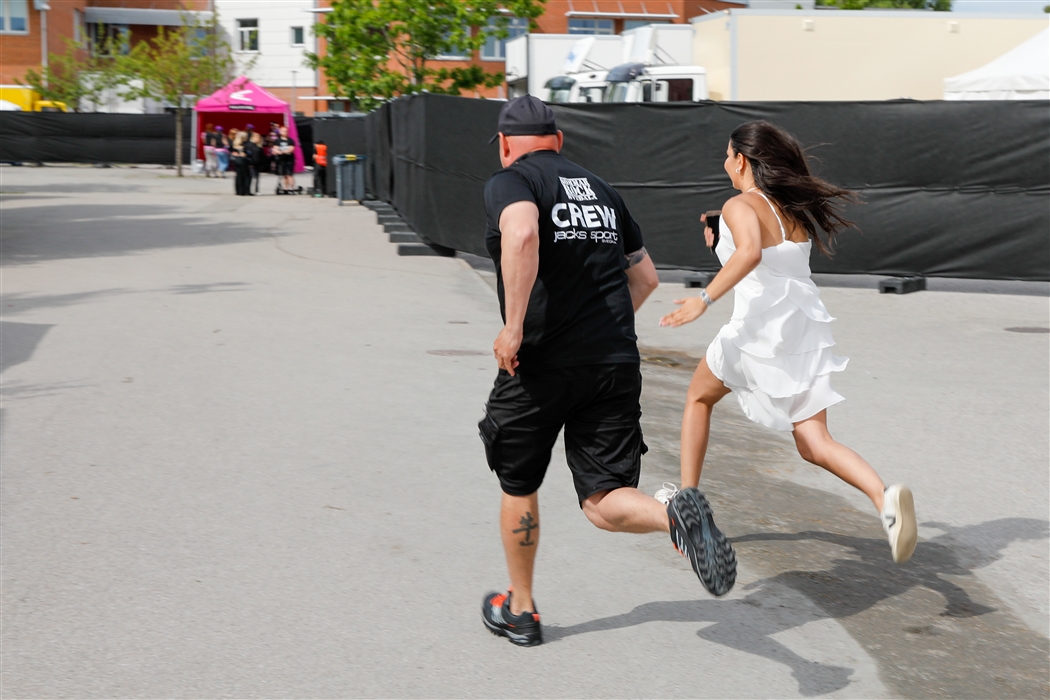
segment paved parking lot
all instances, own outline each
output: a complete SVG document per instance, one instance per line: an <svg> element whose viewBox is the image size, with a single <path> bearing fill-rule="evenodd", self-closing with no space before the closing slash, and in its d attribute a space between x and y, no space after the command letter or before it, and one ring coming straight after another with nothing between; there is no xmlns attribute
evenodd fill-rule
<svg viewBox="0 0 1050 700"><path fill-rule="evenodd" d="M475 427L495 371L490 349L500 323L490 275L458 259L398 257L369 210L325 200L277 196L233 197L233 182L174 177L164 169L0 168L2 283L2 677L4 697L1047 697L1050 578L1050 333L1050 311L1048 297L938 292L891 297L867 289L825 288L840 353L852 359L835 384L848 402L829 411L832 434L864 454L887 479L913 485L922 537L912 562L895 567L870 504L794 454L790 438L746 422L731 397L718 406L704 486L738 551L741 573L732 595L713 600L663 536L613 535L595 530L579 512L563 457L557 452L542 493L543 525L536 588L549 643L519 650L485 632L478 615L482 593L507 584L497 526L499 486L486 467ZM691 370L731 308L725 303L682 330L658 328L657 320L685 290L664 283L639 315L647 454L641 485L649 491L676 477L680 408Z"/></svg>

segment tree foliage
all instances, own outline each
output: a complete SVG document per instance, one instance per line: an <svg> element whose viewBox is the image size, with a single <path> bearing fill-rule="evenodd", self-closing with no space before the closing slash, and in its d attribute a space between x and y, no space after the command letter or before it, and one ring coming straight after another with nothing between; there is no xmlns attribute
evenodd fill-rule
<svg viewBox="0 0 1050 700"><path fill-rule="evenodd" d="M146 98L165 102L178 107L185 107L185 98L209 94L229 82L234 76L235 65L227 42L218 25L218 16L213 16L210 20L200 21L186 14L184 26L168 27L159 26L155 38L137 44L125 55L116 58L116 68L125 80L124 96L129 99Z"/></svg>
<svg viewBox="0 0 1050 700"><path fill-rule="evenodd" d="M88 109L97 110L104 98L121 83L121 77L115 69L113 60L105 55L110 52L104 49L93 52L86 49L79 43L67 38L65 54L49 53L48 64L40 73L30 68L22 80L15 81L41 94L42 99L63 102L70 109L78 112Z"/></svg>
<svg viewBox="0 0 1050 700"><path fill-rule="evenodd" d="M328 42L324 57L313 54L306 55L312 68L324 68L330 90L335 94L351 99L358 108L368 110L393 97L425 91L455 95L481 86L494 87L503 81L503 73L489 73L478 65L450 68L434 60L443 55L471 55L482 47L490 36L503 40L508 34L507 27L510 16L528 19L533 27L535 18L543 13L543 0L477 0L469 3L462 0L332 0L332 10L315 29L316 34Z"/></svg>
<svg viewBox="0 0 1050 700"><path fill-rule="evenodd" d="M931 9L937 11L951 11L952 0L816 0L817 5L833 7L849 10L860 10L868 8L893 9Z"/></svg>
<svg viewBox="0 0 1050 700"><path fill-rule="evenodd" d="M183 16L184 25L175 27L158 27L158 33L152 40L140 42L126 54L115 59L115 69L123 80L123 96L127 99L147 98L174 105L176 112L176 162L179 176L182 176L182 118L192 99L212 93L233 79L236 65L231 55L229 45L221 31L217 14L213 14L210 20L202 21L189 14Z"/></svg>

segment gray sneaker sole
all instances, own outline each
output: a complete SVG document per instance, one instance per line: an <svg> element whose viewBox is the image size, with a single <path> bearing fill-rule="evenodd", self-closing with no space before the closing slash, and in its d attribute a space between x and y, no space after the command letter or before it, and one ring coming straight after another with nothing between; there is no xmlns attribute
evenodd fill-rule
<svg viewBox="0 0 1050 700"><path fill-rule="evenodd" d="M735 583L736 575L736 558L734 549L726 537L715 525L710 505L704 495L695 488L688 488L678 493L668 506L668 513L672 527L672 540L679 551L690 560L693 569L706 589L715 596L722 596L729 592Z"/></svg>

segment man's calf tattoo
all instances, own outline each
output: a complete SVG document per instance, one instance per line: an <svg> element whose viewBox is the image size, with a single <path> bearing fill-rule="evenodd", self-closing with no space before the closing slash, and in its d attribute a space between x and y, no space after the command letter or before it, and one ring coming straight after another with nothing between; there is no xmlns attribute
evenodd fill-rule
<svg viewBox="0 0 1050 700"><path fill-rule="evenodd" d="M531 539L531 531L538 528L538 524L536 524L531 512L526 512L525 516L522 517L519 522L521 527L512 531L515 534L525 532L524 539L518 543L522 547L533 546L537 543Z"/></svg>

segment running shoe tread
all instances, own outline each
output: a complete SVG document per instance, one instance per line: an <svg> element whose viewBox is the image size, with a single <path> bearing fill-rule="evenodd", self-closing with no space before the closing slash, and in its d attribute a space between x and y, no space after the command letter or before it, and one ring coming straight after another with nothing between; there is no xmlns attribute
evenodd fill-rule
<svg viewBox="0 0 1050 700"><path fill-rule="evenodd" d="M677 550L690 560L693 569L707 590L717 597L729 592L735 583L736 575L736 561L735 552L730 542L714 523L711 507L704 495L697 488L688 488L679 492L668 505L667 511L671 525L671 538Z"/></svg>

